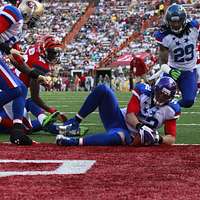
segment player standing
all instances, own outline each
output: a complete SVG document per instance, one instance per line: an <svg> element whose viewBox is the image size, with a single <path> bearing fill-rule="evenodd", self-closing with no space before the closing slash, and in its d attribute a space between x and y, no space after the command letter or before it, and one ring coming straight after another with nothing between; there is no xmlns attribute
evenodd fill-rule
<svg viewBox="0 0 200 200"><path fill-rule="evenodd" d="M168 72L174 80L176 80L178 87L182 94L182 98L179 102L182 107L191 107L194 103L196 95L197 89L197 80L196 63L197 59L196 52L196 46L199 39L199 25L197 21L188 19L187 14L185 10L182 5L172 4L166 11L164 19L164 25L155 33L155 37L160 46L160 52L159 56L161 67L167 68L170 67Z"/></svg>

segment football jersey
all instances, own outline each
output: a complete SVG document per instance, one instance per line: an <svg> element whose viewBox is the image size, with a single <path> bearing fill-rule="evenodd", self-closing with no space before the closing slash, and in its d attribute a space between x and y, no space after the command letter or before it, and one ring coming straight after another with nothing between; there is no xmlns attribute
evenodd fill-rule
<svg viewBox="0 0 200 200"><path fill-rule="evenodd" d="M155 130L161 127L165 122L167 120L177 119L180 115L181 110L179 105L177 101L174 100L165 105L161 106L156 106L153 102L153 92L152 88L148 85L143 83L139 83L138 85L137 83L135 90L133 90L133 95L137 97L140 103L140 111L136 115L139 121ZM127 125L128 129L132 132L137 132L136 129L131 126L127 123ZM125 108L121 110L124 116L124 118L127 112L127 108Z"/></svg>
<svg viewBox="0 0 200 200"><path fill-rule="evenodd" d="M12 45L19 41L22 35L23 19L23 17L20 11L17 7L11 5L7 5L1 8L0 9L0 16L3 16L9 22L10 26L7 30L1 33L0 34L0 42L3 43L8 43L11 48L12 46ZM0 23L1 25L1 21Z"/></svg>
<svg viewBox="0 0 200 200"><path fill-rule="evenodd" d="M41 57L41 53L40 46L41 45L37 44L29 47L26 52L24 57L24 61L30 68L34 68L40 71L43 75L49 72L49 64ZM21 79L28 88L30 85L30 77L24 73L20 72L18 69L14 69L14 73ZM20 63L19 59L18 62Z"/></svg>
<svg viewBox="0 0 200 200"><path fill-rule="evenodd" d="M196 20L192 20L188 22L187 22L190 28L190 31L188 35L187 34L183 34L183 36L179 37L173 34L166 30L161 30L157 31L154 35L156 39L156 41L165 47L169 49L168 64L171 67L180 69L185 71L194 69L196 66L197 57L196 52L196 46L198 41L199 31L199 24Z"/></svg>

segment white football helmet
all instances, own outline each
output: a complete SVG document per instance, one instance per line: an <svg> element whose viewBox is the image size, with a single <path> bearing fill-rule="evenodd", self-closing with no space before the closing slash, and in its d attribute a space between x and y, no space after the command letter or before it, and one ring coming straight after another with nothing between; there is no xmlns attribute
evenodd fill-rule
<svg viewBox="0 0 200 200"><path fill-rule="evenodd" d="M24 22L26 23L30 23L30 21L34 23L36 21L43 15L44 11L44 9L43 4L42 4L39 2L35 0L22 0L21 4L20 2L18 9L19 8L24 18Z"/></svg>

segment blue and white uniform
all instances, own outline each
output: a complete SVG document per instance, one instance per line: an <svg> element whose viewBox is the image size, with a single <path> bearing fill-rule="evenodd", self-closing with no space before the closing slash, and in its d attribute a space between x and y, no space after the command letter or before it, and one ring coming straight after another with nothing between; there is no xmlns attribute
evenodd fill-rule
<svg viewBox="0 0 200 200"><path fill-rule="evenodd" d="M198 41L200 37L199 36L200 32L199 31L199 24L196 20L192 20L187 22L187 26L189 27L189 31L188 34L184 32L180 35L176 35L166 29L166 30L161 29L157 31L154 35L157 42L161 45L167 48L169 53L168 56L168 62L167 64L172 68L178 69L181 70L181 75L179 79L177 81L178 86L182 94L182 98L179 102L182 107L190 107L194 104L195 96L196 98L197 86L197 80L196 65L197 59L196 46Z"/></svg>
<svg viewBox="0 0 200 200"><path fill-rule="evenodd" d="M5 50L4 49L3 47L0 51L0 89L2 90L0 93L0 106L2 106L9 102L13 100L13 106L12 106L14 117L15 122L20 122L23 116L23 113L25 104L25 100L27 93L27 89L17 76L13 74L3 57L4 52L1 52ZM8 46L12 48L17 42L19 42L22 32L23 21L23 17L20 11L17 7L10 5L6 5L0 9L0 25L1 23L0 32L0 43L10 45Z"/></svg>
<svg viewBox="0 0 200 200"><path fill-rule="evenodd" d="M10 25L9 29L5 30L4 32L0 33L0 42L3 43L8 43L10 47L20 40L21 36L22 36L23 18L23 17L20 11L17 7L10 5L6 5L0 9L0 16L2 16L6 18Z"/></svg>
<svg viewBox="0 0 200 200"><path fill-rule="evenodd" d="M135 109L135 107L139 107L139 109L140 111L138 113L135 113L139 121L155 130L163 126L167 120L176 120L177 118L179 118L181 112L180 106L177 101L174 100L169 102L169 103L162 106L157 106L153 103L153 90L152 89L149 85L143 83L140 83L136 85L135 89L133 90L133 96L132 99L131 99L127 108L122 109L122 112L124 116L124 118L127 113L131 113L132 111L131 107L134 107L133 109ZM127 123L127 126L130 131L130 132L137 132L138 131ZM135 101L135 97L137 98L138 101ZM139 101L139 106L137 102Z"/></svg>
<svg viewBox="0 0 200 200"><path fill-rule="evenodd" d="M146 85L142 84L137 87L128 105L128 108L120 109L119 104L112 90L104 85L97 86L87 98L78 113L79 117L84 118L98 108L100 117L105 129L106 130L104 134L100 133L97 133L86 136L77 141L77 138L66 139L62 140L62 145L114 145L119 145L123 144L132 145L134 141L134 136L138 131L129 125L126 121L126 114L129 112L133 112L143 124L151 125L152 129L156 129L160 127L165 123L165 131L170 129L169 135L171 132L175 138L176 136L176 120L180 113L180 105L176 102L171 102L168 104L161 107L157 107L153 105L152 94L152 90ZM138 113L134 112L134 107L137 107ZM132 110L130 106L130 102L133 108ZM170 127L173 123L175 127ZM175 134L173 134L174 129Z"/></svg>

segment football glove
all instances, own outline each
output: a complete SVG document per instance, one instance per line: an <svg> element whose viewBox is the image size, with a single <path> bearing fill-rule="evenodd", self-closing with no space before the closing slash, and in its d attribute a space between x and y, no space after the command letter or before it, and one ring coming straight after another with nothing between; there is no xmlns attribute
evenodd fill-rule
<svg viewBox="0 0 200 200"><path fill-rule="evenodd" d="M169 74L176 82L178 80L181 74L181 71L177 69L171 69L169 73Z"/></svg>
<svg viewBox="0 0 200 200"><path fill-rule="evenodd" d="M136 125L136 129L137 129L140 136L141 142L141 144L146 146L153 145L155 144L156 140L156 132L154 130L143 124L140 123Z"/></svg>
<svg viewBox="0 0 200 200"><path fill-rule="evenodd" d="M178 80L181 74L181 71L178 69L173 69L166 64L162 64L161 67L161 71L162 71L168 74L176 81Z"/></svg>

